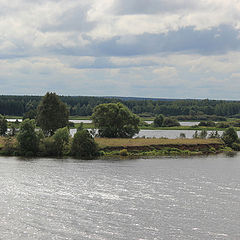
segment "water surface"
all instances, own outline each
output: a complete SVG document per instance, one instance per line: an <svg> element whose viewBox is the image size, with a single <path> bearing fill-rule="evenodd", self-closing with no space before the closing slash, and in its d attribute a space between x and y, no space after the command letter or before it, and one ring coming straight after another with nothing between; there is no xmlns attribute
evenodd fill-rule
<svg viewBox="0 0 240 240"><path fill-rule="evenodd" d="M177 158L165 157L157 159L119 160L105 160L83 161L68 159L63 160L55 159L45 159L23 160L16 158L8 158L0 157L0 239L93 239L112 240L125 239L154 239L173 240L177 239L192 240L224 239L239 240L240 236L239 224L240 220L240 155L230 158L223 155L215 156L187 158Z"/></svg>

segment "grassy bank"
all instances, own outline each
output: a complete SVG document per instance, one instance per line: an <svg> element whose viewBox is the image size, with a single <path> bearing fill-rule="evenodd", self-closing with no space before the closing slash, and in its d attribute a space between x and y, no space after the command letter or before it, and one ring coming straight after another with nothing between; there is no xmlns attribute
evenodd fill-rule
<svg viewBox="0 0 240 240"><path fill-rule="evenodd" d="M95 138L95 141L98 143L101 155L102 157L121 156L137 157L140 156L155 156L178 155L200 155L204 154L217 153L227 150L223 142L219 139L162 139L152 138L146 139L142 138L132 139L125 139ZM6 137L0 137L0 155L10 156L17 152L17 142L15 137L10 138Z"/></svg>
<svg viewBox="0 0 240 240"><path fill-rule="evenodd" d="M124 156L152 156L175 155L198 155L222 152L225 148L224 143L219 139L140 139L119 139L99 138L95 138L96 142L98 143L101 150L105 156L111 156L115 155Z"/></svg>
<svg viewBox="0 0 240 240"><path fill-rule="evenodd" d="M223 142L219 139L173 139L153 138L137 138L133 139L119 138L95 138L96 142L98 143L101 148L108 147L122 147L139 146L160 145L187 145L216 144L223 144Z"/></svg>

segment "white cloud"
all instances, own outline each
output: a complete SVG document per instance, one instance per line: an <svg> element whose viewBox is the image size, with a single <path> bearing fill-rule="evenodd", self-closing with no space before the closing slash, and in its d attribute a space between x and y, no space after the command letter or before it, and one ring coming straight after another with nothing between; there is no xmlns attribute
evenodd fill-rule
<svg viewBox="0 0 240 240"><path fill-rule="evenodd" d="M149 0L146 7L146 1L140 0L51 0L10 0L0 0L0 81L2 88L1 94L10 93L30 93L38 90L41 94L46 90L62 89L62 94L105 95L134 95L157 96L164 93L166 97L194 97L194 89L202 87L213 89L221 84L222 90L215 94L225 97L224 92L231 89L229 85L230 80L236 83L239 79L240 59L240 39L237 39L240 31L240 4L239 0L228 1L224 0ZM178 87L185 85L184 89ZM223 25L228 26L224 30ZM204 92L200 92L204 98Z"/></svg>
<svg viewBox="0 0 240 240"><path fill-rule="evenodd" d="M177 71L176 68L167 66L164 67L155 69L153 71L154 75L155 74L162 78L167 79L177 77L178 73L177 75Z"/></svg>

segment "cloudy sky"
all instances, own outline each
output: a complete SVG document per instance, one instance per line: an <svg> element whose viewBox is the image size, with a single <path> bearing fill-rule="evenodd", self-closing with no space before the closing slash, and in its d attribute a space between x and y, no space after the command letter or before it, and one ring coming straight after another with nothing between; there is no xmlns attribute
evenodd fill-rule
<svg viewBox="0 0 240 240"><path fill-rule="evenodd" d="M0 94L22 94L43 95L48 91L52 91L66 95L114 96L128 96L172 98L240 99L240 0L90 0L0 0Z"/></svg>

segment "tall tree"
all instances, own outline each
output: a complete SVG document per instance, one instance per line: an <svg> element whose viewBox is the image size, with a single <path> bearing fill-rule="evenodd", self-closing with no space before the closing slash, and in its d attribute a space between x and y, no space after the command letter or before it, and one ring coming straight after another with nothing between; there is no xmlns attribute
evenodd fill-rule
<svg viewBox="0 0 240 240"><path fill-rule="evenodd" d="M50 135L52 136L57 129L65 127L68 124L69 112L66 105L60 100L56 93L52 93L47 92L45 96L42 99L37 109L37 124L41 127L43 131L46 135Z"/></svg>
<svg viewBox="0 0 240 240"><path fill-rule="evenodd" d="M101 104L96 107L95 108L92 117L93 122L95 125L99 130L98 132L101 137L118 138L130 138L134 136L135 134L139 132L139 130L138 126L140 121L139 117L138 117L134 114L125 106L121 103L109 103L107 104Z"/></svg>

